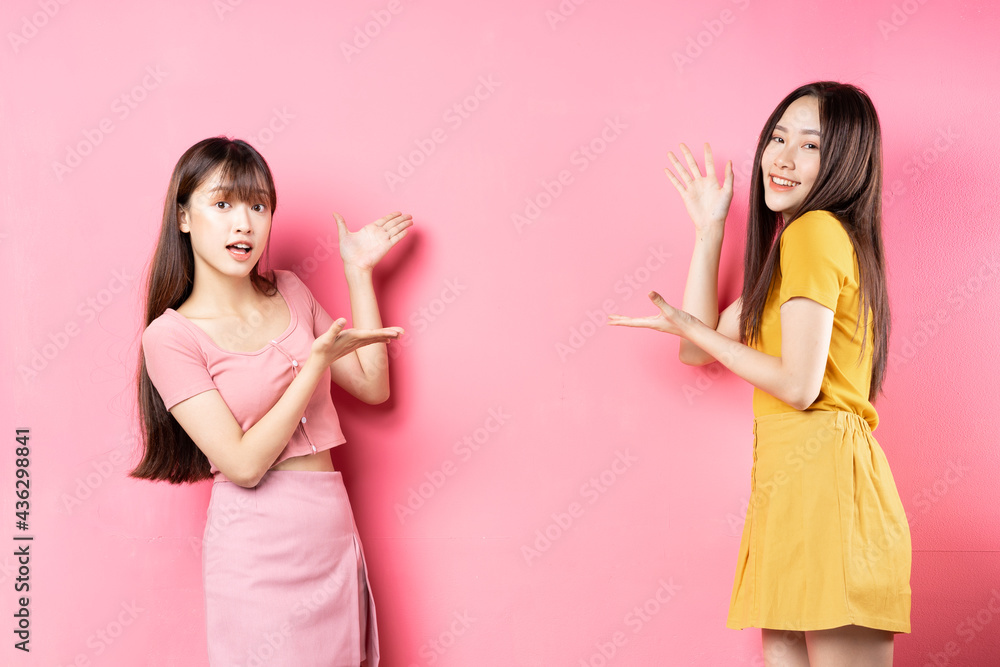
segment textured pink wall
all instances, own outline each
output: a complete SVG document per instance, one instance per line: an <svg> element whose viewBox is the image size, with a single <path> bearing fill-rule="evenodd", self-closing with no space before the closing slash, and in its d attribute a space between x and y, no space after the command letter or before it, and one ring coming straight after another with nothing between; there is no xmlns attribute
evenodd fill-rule
<svg viewBox="0 0 1000 667"><path fill-rule="evenodd" d="M653 287L679 305L693 238L682 205L663 173L667 150L711 140L716 156L736 163L737 194L724 251L723 300L738 292L749 155L766 116L783 95L802 82L830 77L859 84L876 100L885 132L886 226L893 316L892 357L878 432L913 524L913 634L897 639L897 665L987 665L1000 661L1000 592L996 327L1000 270L996 212L999 10L988 0L813 3L748 0L693 2L514 1L502 3L374 1L320 3L213 0L137 3L7 0L0 11L2 203L0 258L6 267L3 376L14 398L4 401L3 540L14 543L14 428L31 428L31 654L16 652L8 628L0 663L31 665L205 665L199 546L209 487L153 485L125 478L133 447L132 388L139 321L139 278L151 253L169 171L182 151L200 138L225 133L255 142L275 170L280 196L270 252L273 266L296 269L333 315L347 312L330 211L339 210L355 228L394 208L414 213L418 230L379 281L384 320L409 329L394 362L392 402L373 409L336 394L349 444L338 451L370 562L386 665L760 665L759 632L724 629L751 464L751 387L718 367L680 366L673 338L603 326L605 311L645 314ZM0 548L0 604L9 628L16 604L14 547Z"/></svg>

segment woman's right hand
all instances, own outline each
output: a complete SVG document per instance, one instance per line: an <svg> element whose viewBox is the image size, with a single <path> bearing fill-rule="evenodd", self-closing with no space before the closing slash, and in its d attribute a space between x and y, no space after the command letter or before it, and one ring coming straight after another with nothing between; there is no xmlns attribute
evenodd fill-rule
<svg viewBox="0 0 1000 667"><path fill-rule="evenodd" d="M398 338L405 331L399 327L390 327L370 330L366 329L344 329L346 318L340 318L333 323L329 330L315 339L311 351L326 367L336 360L365 346L378 343L385 343Z"/></svg>
<svg viewBox="0 0 1000 667"><path fill-rule="evenodd" d="M713 160L710 145L705 143L705 175L702 174L691 152L683 142L680 147L689 168L683 165L673 152L668 152L668 157L678 175L671 172L669 168L665 169L666 174L680 195L700 237L708 233L717 234L720 240L733 195L733 171L731 161L727 161L724 181L721 188L718 183Z"/></svg>

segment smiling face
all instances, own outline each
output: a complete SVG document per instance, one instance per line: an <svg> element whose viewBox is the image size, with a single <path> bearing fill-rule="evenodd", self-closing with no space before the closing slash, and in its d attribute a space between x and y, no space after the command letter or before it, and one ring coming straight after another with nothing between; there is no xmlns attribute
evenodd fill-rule
<svg viewBox="0 0 1000 667"><path fill-rule="evenodd" d="M247 277L264 252L271 225L271 212L268 193L262 189L255 194L237 196L234 191L223 186L223 171L221 167L214 171L192 192L186 205L178 208L178 220L180 231L189 234L195 263L195 275L214 272L231 277Z"/></svg>
<svg viewBox="0 0 1000 667"><path fill-rule="evenodd" d="M797 99L789 105L778 122L763 151L761 161L765 203L770 210L785 215L794 211L802 204L815 183L820 170L820 151L821 131L818 99L811 96L805 96Z"/></svg>

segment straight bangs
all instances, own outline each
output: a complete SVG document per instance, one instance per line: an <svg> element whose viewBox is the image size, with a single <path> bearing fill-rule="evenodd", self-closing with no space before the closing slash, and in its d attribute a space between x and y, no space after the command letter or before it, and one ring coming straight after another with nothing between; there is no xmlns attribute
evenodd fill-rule
<svg viewBox="0 0 1000 667"><path fill-rule="evenodd" d="M228 199L242 202L250 205L259 204L267 204L272 215L276 208L276 194L274 184L268 172L250 155L237 153L232 155L222 163L218 174L219 184L216 192Z"/></svg>

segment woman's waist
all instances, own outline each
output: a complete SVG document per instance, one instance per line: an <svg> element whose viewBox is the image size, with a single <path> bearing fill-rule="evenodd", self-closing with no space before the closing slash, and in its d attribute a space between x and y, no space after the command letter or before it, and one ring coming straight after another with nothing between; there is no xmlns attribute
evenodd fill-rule
<svg viewBox="0 0 1000 667"><path fill-rule="evenodd" d="M321 444L316 445L305 436L297 432L279 455L268 471L300 471L323 472L335 472L329 450L347 441L342 435ZM230 481L214 464L210 462L212 474L216 483Z"/></svg>
<svg viewBox="0 0 1000 667"><path fill-rule="evenodd" d="M825 380L821 390L815 401L805 410L800 410L791 406L770 394L758 388L754 388L752 405L755 418L767 417L778 414L788 414L820 412L845 413L866 421L871 431L878 427L879 417L874 405L868 400L867 396L853 390L846 390L842 387L830 387Z"/></svg>
<svg viewBox="0 0 1000 667"><path fill-rule="evenodd" d="M758 415L754 415L754 431L758 432L763 429L781 429L801 425L807 427L811 425L818 427L822 425L829 425L842 430L846 428L858 429L870 433L872 429L868 421L861 415L855 412L844 410L815 409L799 410L792 410Z"/></svg>
<svg viewBox="0 0 1000 667"><path fill-rule="evenodd" d="M307 471L332 472L335 471L328 448L320 451L291 456L277 462L271 466L270 471L290 470Z"/></svg>
<svg viewBox="0 0 1000 667"><path fill-rule="evenodd" d="M755 416L753 424L754 439L758 443L801 442L806 441L829 442L841 439L848 433L855 434L866 439L874 439L870 425L862 416L854 412L839 410L795 410L787 412L781 412Z"/></svg>

